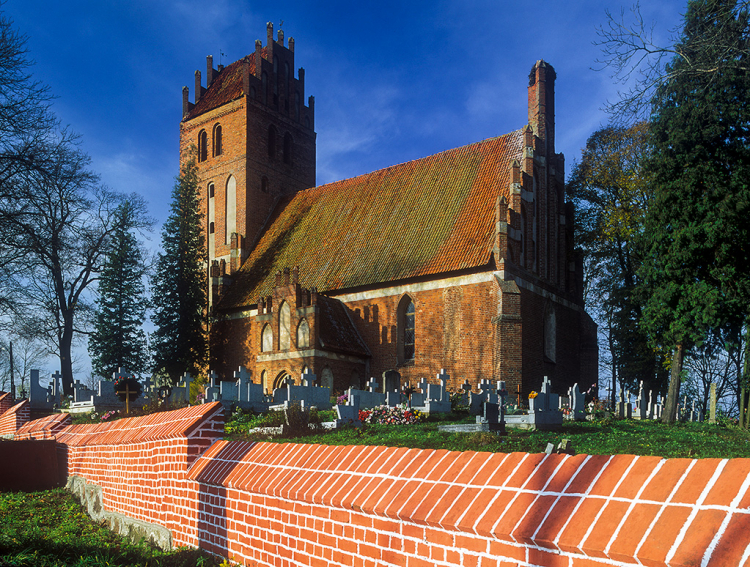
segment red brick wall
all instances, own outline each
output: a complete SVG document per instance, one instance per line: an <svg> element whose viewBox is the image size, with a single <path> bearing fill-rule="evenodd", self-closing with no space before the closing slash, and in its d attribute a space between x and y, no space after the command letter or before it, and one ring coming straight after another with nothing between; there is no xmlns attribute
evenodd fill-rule
<svg viewBox="0 0 750 567"><path fill-rule="evenodd" d="M13 400L10 393L0 393L0 417L13 406Z"/></svg>
<svg viewBox="0 0 750 567"><path fill-rule="evenodd" d="M750 459L663 459L656 457L478 453L361 446L333 446L215 441L223 429L220 404L207 405L99 425L71 426L57 436L58 446L67 452L68 471L102 487L103 507L146 522L159 524L172 531L174 545L198 546L246 565L457 567L660 566L704 565L714 567L745 564L750 556Z"/></svg>
<svg viewBox="0 0 750 567"><path fill-rule="evenodd" d="M449 566L504 566L702 565L718 566L738 565L750 542L750 460L665 460L658 457L468 453L381 447L218 443L193 466L188 476L199 483L198 506L208 523L201 526L201 546L248 565L399 565L408 567Z"/></svg>
<svg viewBox="0 0 750 567"><path fill-rule="evenodd" d="M28 400L25 400L15 405L0 416L0 436L14 435L22 425L29 421L30 417L30 406Z"/></svg>
<svg viewBox="0 0 750 567"><path fill-rule="evenodd" d="M43 418L30 421L21 426L15 433L14 438L18 440L27 439L52 439L72 425L72 417L68 414L53 414Z"/></svg>

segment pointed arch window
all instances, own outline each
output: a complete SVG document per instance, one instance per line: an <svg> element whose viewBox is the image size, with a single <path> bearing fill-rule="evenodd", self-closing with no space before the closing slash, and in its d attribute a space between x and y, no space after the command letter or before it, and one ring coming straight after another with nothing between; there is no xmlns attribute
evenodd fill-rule
<svg viewBox="0 0 750 567"><path fill-rule="evenodd" d="M285 302L280 306L279 313L279 350L289 350L291 345L291 310L289 303Z"/></svg>
<svg viewBox="0 0 750 567"><path fill-rule="evenodd" d="M297 331L297 349L304 349L309 348L310 344L310 330L309 325L306 319L302 319L298 326Z"/></svg>
<svg viewBox="0 0 750 567"><path fill-rule="evenodd" d="M207 148L207 134L205 130L200 130L198 137L198 161L202 162L206 160L208 155Z"/></svg>
<svg viewBox="0 0 750 567"><path fill-rule="evenodd" d="M261 352L271 352L273 349L273 336L272 329L270 325L266 324L262 330L261 341Z"/></svg>
<svg viewBox="0 0 750 567"><path fill-rule="evenodd" d="M214 127L213 132L213 146L212 144L213 152L213 156L220 156L223 152L222 137L222 129L221 125L217 123Z"/></svg>
<svg viewBox="0 0 750 567"><path fill-rule="evenodd" d="M415 340L416 334L415 315L416 311L414 302L410 296L406 295L400 300L398 311L399 333L399 347L401 362L406 363L414 360L415 356Z"/></svg>

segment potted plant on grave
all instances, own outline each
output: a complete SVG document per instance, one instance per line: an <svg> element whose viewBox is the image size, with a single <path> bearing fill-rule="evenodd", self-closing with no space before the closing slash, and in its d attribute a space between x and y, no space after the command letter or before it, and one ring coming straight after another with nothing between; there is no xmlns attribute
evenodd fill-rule
<svg viewBox="0 0 750 567"><path fill-rule="evenodd" d="M114 391L121 401L134 401L142 393L142 386L133 376L121 376L123 375L117 377L114 383Z"/></svg>

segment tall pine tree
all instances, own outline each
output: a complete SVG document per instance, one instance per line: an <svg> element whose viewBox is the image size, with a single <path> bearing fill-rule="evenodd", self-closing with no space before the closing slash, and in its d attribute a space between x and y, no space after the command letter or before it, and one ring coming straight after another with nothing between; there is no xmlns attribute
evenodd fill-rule
<svg viewBox="0 0 750 567"><path fill-rule="evenodd" d="M676 56L666 71L670 78L657 90L651 124L652 156L646 163L654 186L654 200L647 217L648 254L641 272L645 299L644 319L653 337L660 343L673 349L672 372L664 415L666 421L674 421L681 377L683 354L693 346L711 338L723 340L736 333L747 319L750 302L750 106L750 78L747 67L750 20L746 3L730 0L692 0L688 5L682 39L675 47Z"/></svg>
<svg viewBox="0 0 750 567"><path fill-rule="evenodd" d="M162 230L162 241L163 253L159 254L152 286L154 305L152 320L157 328L152 336L154 371L175 383L183 373L188 371L197 376L203 368L207 358L207 337L204 314L207 303L207 277L206 270L207 254L202 227L202 215L199 204L197 168L194 155L183 164L173 191L170 215Z"/></svg>
<svg viewBox="0 0 750 567"><path fill-rule="evenodd" d="M143 259L143 255L133 231L136 224L134 206L140 204L125 200L115 211L115 229L108 247L100 278L94 330L88 341L93 371L100 376L109 377L120 368L140 375L147 370L147 353L145 333L142 328L147 306L142 278L146 270Z"/></svg>

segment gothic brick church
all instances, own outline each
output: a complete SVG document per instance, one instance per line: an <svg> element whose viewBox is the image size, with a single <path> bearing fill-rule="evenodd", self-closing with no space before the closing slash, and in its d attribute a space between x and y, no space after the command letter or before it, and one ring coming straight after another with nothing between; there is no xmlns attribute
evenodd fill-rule
<svg viewBox="0 0 750 567"><path fill-rule="evenodd" d="M554 152L554 69L538 60L529 74L528 125L504 135L356 177L316 187L316 140L313 96L305 100L305 69L294 74L294 39L285 42L281 29L275 39L269 22L266 45L256 41L254 54L216 70L209 55L205 88L199 70L195 74L194 104L184 86L180 149L184 160L196 146L209 259L211 368L226 379L242 364L269 390L290 375L298 380L304 369L316 374L321 384L341 391L375 376L388 390L447 369L455 388L465 381L506 380L510 392L538 390L545 375L560 392L575 382L588 386L597 380L596 327L583 308L581 262L574 249L572 207L565 201L563 156Z"/></svg>

